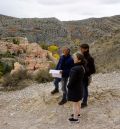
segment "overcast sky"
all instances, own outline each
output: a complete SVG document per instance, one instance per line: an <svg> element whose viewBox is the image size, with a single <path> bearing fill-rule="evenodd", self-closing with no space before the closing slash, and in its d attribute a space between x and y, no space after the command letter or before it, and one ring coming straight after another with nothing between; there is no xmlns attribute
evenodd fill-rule
<svg viewBox="0 0 120 129"><path fill-rule="evenodd" d="M120 15L120 0L0 0L0 14L1 14L18 17L22 18L35 17L43 18L48 17L55 17L63 21L64 20L79 20L88 18L93 17L100 17L116 15Z"/></svg>

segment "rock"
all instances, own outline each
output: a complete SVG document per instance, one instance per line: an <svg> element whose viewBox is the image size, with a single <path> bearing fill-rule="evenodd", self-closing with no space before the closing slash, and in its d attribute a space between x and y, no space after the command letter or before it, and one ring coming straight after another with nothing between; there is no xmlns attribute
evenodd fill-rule
<svg viewBox="0 0 120 129"><path fill-rule="evenodd" d="M23 66L23 64L22 66L19 62L15 62L14 64L14 68L11 72L10 74L12 75L24 70L25 70Z"/></svg>

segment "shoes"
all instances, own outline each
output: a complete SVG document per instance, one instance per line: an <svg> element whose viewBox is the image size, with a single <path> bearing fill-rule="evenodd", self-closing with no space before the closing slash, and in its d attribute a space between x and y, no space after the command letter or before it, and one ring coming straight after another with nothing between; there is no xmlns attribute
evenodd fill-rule
<svg viewBox="0 0 120 129"><path fill-rule="evenodd" d="M74 114L71 114L72 119L74 116ZM78 119L80 116L80 114L78 114Z"/></svg>
<svg viewBox="0 0 120 129"><path fill-rule="evenodd" d="M87 103L81 103L81 108L83 108L87 107Z"/></svg>
<svg viewBox="0 0 120 129"><path fill-rule="evenodd" d="M58 89L53 89L55 90L51 91L52 96L53 95L60 92L59 91Z"/></svg>
<svg viewBox="0 0 120 129"><path fill-rule="evenodd" d="M79 119L69 118L68 120L72 123L79 123Z"/></svg>
<svg viewBox="0 0 120 129"><path fill-rule="evenodd" d="M62 100L57 104L61 105L65 105L63 104L67 103L67 100Z"/></svg>

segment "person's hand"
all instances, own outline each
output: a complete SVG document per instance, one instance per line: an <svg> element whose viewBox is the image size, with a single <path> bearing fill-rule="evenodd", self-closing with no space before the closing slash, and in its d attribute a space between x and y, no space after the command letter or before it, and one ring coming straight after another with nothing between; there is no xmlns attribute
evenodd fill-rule
<svg viewBox="0 0 120 129"><path fill-rule="evenodd" d="M61 70L60 73L61 74L64 72Z"/></svg>

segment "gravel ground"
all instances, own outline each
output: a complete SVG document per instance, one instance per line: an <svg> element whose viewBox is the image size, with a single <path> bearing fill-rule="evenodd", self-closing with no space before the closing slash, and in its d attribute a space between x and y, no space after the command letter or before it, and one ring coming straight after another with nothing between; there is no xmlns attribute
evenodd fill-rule
<svg viewBox="0 0 120 129"><path fill-rule="evenodd" d="M88 107L81 110L80 124L73 124L69 123L67 119L68 119L71 113L72 109L71 103L68 102L68 103L63 106L59 106L58 103L61 98L61 92L58 94L53 96L49 93L53 88L53 83L40 84L32 83L31 86L27 87L24 89L19 91L5 92L0 92L0 129L92 129L120 129L120 72L112 72L114 73L102 74L100 73L93 76L93 80L90 86L89 87L90 94L89 95L89 102Z"/></svg>

